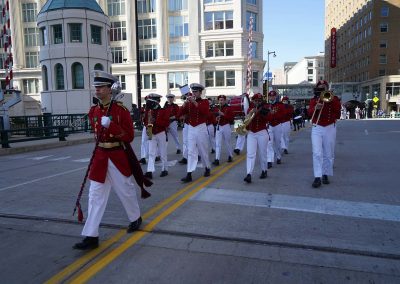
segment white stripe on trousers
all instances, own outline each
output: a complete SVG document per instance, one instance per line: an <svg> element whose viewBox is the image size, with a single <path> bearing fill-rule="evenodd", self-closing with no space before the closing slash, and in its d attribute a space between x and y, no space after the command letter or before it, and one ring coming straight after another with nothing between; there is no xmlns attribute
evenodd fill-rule
<svg viewBox="0 0 400 284"><path fill-rule="evenodd" d="M247 174L252 174L255 165L257 150L258 150L261 169L263 171L267 171L267 151L268 135L267 130L262 130L255 133L249 131L247 135L247 158L246 162Z"/></svg>
<svg viewBox="0 0 400 284"><path fill-rule="evenodd" d="M132 176L127 177L122 174L110 160L108 160L108 165L106 179L104 183L100 183L95 181L90 181L88 209L88 216L86 220L85 225L82 231L83 236L97 237L99 234L99 226L105 210L109 196L111 188L113 188L123 205L128 216L129 221L132 222L136 220L140 217L140 209L138 203L136 192L138 188L137 184L132 181Z"/></svg>
<svg viewBox="0 0 400 284"><path fill-rule="evenodd" d="M322 175L326 175L333 176L334 152L335 148L336 132L336 127L334 123L325 127L317 125L313 125L311 134L313 157L313 165L314 177L322 177Z"/></svg>
<svg viewBox="0 0 400 284"><path fill-rule="evenodd" d="M207 127L205 122L194 127L189 124L188 135L188 157L187 172L193 172L196 168L198 161L198 155L200 155L202 163L205 167L210 168L211 164L210 165L209 155L208 140Z"/></svg>

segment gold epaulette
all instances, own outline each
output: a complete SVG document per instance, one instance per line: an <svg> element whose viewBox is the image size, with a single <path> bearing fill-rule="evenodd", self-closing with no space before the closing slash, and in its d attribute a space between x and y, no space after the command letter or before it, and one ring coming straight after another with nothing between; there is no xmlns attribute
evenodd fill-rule
<svg viewBox="0 0 400 284"><path fill-rule="evenodd" d="M129 110L124 106L123 102L119 101L117 101L116 104L121 107L125 110Z"/></svg>

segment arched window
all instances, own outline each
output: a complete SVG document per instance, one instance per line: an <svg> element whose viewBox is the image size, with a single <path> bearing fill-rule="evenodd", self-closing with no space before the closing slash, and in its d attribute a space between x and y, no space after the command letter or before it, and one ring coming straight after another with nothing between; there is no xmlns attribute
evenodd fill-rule
<svg viewBox="0 0 400 284"><path fill-rule="evenodd" d="M58 90L64 90L65 88L64 80L64 76L63 65L59 63L55 65L55 89Z"/></svg>
<svg viewBox="0 0 400 284"><path fill-rule="evenodd" d="M72 88L75 89L84 89L84 76L83 67L81 63L77 62L76 62L71 65L72 82Z"/></svg>
<svg viewBox="0 0 400 284"><path fill-rule="evenodd" d="M99 63L97 63L96 65L95 63L94 70L99 70L103 71L104 69L103 65Z"/></svg>
<svg viewBox="0 0 400 284"><path fill-rule="evenodd" d="M48 91L48 75L47 68L44 64L42 67L42 77L43 91Z"/></svg>

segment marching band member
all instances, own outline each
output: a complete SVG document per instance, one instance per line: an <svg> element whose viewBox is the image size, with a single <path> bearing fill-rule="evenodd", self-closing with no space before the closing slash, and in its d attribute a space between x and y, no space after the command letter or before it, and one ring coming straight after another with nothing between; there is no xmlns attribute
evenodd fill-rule
<svg viewBox="0 0 400 284"><path fill-rule="evenodd" d="M259 152L261 171L260 179L264 179L267 178L267 152L268 134L266 128L267 122L271 119L268 107L263 103L263 99L262 94L258 93L253 95L252 100L254 104L250 106L247 114L251 116L255 112L254 117L246 128L249 130L247 136L247 163L246 161L247 174L243 181L250 183L252 178L251 176L254 169L256 159L257 147Z"/></svg>
<svg viewBox="0 0 400 284"><path fill-rule="evenodd" d="M167 97L167 101L164 106L164 109L168 109L170 113L170 119L169 117L170 122L168 127L167 130L174 140L176 148L176 154L181 154L182 150L181 144L180 144L178 136L178 128L177 117L179 110L179 106L175 103L174 102L175 95L173 94L169 94L165 97Z"/></svg>
<svg viewBox="0 0 400 284"><path fill-rule="evenodd" d="M92 163L89 167L90 170L89 175L90 182L88 208L88 215L82 233L85 237L81 242L77 243L72 247L75 249L84 250L97 248L99 241L99 226L105 210L109 196L111 188L115 191L122 203L130 221L127 231L129 233L137 230L140 226L142 222L139 205L136 194L138 188L137 184L132 182L132 169L123 145L132 142L134 135L133 123L129 111L124 107L122 103L116 102L111 105L112 93L111 85L119 80L115 76L103 71L94 71L94 84L96 97L101 101L99 105L93 106L89 114L89 119L96 136L99 143L95 150Z"/></svg>
<svg viewBox="0 0 400 284"><path fill-rule="evenodd" d="M145 115L144 120L146 128L146 132L148 136L148 140L149 156L147 170L145 176L151 179L155 170L155 165L156 157L159 153L162 164L162 169L160 177L168 176L167 159L167 153L166 130L169 124L170 120L170 109L162 109L160 105L160 101L161 95L153 93L149 94L146 102L148 110Z"/></svg>
<svg viewBox="0 0 400 284"><path fill-rule="evenodd" d="M222 141L224 141L226 149L228 153L228 162L232 162L233 151L231 144L231 133L232 131L230 126L233 120L234 116L230 106L227 104L225 95L220 95L217 97L219 102L219 106L214 108L217 124L216 127L216 155L215 160L213 164L218 166L221 154Z"/></svg>
<svg viewBox="0 0 400 284"><path fill-rule="evenodd" d="M237 134L236 143L234 150L234 154L235 153L238 155L240 155L240 153L244 148L244 147L246 140L246 135ZM242 96L249 97L247 93L243 93Z"/></svg>
<svg viewBox="0 0 400 284"><path fill-rule="evenodd" d="M282 125L281 125L285 113L284 106L281 102L278 101L277 93L275 90L271 90L268 94L269 104L269 108L271 111L271 119L269 123L268 131L270 135L270 147L272 146L273 151L269 154L272 159L270 157L268 167L271 166L276 157L277 164L281 164L281 156L282 152L281 148L282 130Z"/></svg>
<svg viewBox="0 0 400 284"><path fill-rule="evenodd" d="M198 154L200 155L202 163L205 167L205 171L204 176L206 177L210 176L210 166L208 144L207 142L208 136L206 124L206 119L209 112L209 103L207 99L202 99L201 95L204 88L201 84L193 83L190 86L193 96L188 96L186 101L182 107L180 114L183 115L187 115L189 127L188 128L188 154L187 175L180 181L187 182L192 182L192 173L196 168L198 161Z"/></svg>
<svg viewBox="0 0 400 284"><path fill-rule="evenodd" d="M206 122L209 140L209 144L211 148L211 153L214 154L215 152L216 145L215 134L216 119L214 113L215 104L212 103L212 99L210 98L208 98L208 99L210 106L210 111L208 116L207 117Z"/></svg>
<svg viewBox="0 0 400 284"><path fill-rule="evenodd" d="M281 149L282 147L284 153L288 155L288 150L290 134L291 130L291 122L293 115L294 111L294 107L291 105L287 96L282 97L282 102L284 106L284 115L282 121L282 130Z"/></svg>
<svg viewBox="0 0 400 284"><path fill-rule="evenodd" d="M323 80L320 80L314 89L314 98L310 100L310 105L308 111L308 115L313 118L311 122L313 126L311 134L313 157L313 169L315 178L312 185L315 189L321 186L321 176L323 184L330 184L328 177L333 175L334 154L336 135L336 120L340 118L341 104L339 99L331 93L329 98L321 98L321 93L329 90L329 86L327 82Z"/></svg>
<svg viewBox="0 0 400 284"><path fill-rule="evenodd" d="M187 164L188 154L188 132L189 126L186 114L181 114L183 106L183 105L179 107L178 116L180 120L183 124L182 135L182 159L178 162L181 164ZM187 96L192 94L186 93L182 94L181 98L185 103L187 99Z"/></svg>

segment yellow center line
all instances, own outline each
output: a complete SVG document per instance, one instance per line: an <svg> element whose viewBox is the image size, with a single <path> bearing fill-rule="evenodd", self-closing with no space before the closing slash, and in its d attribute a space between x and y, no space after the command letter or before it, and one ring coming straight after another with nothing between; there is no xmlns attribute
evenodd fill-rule
<svg viewBox="0 0 400 284"><path fill-rule="evenodd" d="M69 276L75 273L81 269L91 261L97 257L101 254L111 246L116 243L122 238L126 235L126 230L122 229L109 239L103 242L101 242L98 248L87 253L47 280L45 284L61 283L63 281ZM180 190L167 198L143 214L143 219L145 220L149 218L155 214L171 202L186 192L191 188L205 179L206 178L202 177L190 183ZM217 173L223 165L217 167L212 170L212 174Z"/></svg>
<svg viewBox="0 0 400 284"><path fill-rule="evenodd" d="M151 233L155 226L157 225L177 209L195 194L215 180L241 161L245 159L245 156L241 156L229 165L225 167L220 171L212 176L202 183L190 191L184 196L165 210L158 215L154 220L149 223L140 231L135 232L132 236L116 248L111 251L106 255L84 271L79 275L73 278L70 283L84 283L89 280L95 275L109 264L118 257L129 248L140 240L145 236L150 233Z"/></svg>

